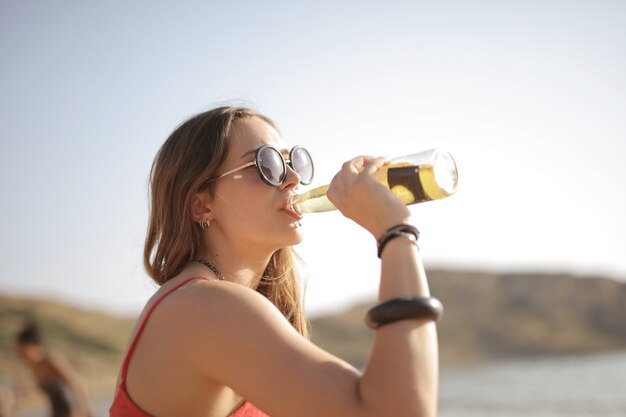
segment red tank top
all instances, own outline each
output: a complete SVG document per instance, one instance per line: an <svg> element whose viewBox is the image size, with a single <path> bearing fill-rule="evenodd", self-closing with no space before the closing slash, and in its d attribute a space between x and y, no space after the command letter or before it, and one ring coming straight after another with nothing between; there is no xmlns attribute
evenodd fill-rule
<svg viewBox="0 0 626 417"><path fill-rule="evenodd" d="M158 304L168 295L182 286L195 279L207 279L202 277L190 277L175 286L159 297L147 312L141 322L124 358L120 375L120 383L112 404L109 410L109 417L153 417L140 408L132 399L126 389L126 379L128 367L131 358L139 338L149 317ZM227 417L270 417L252 404L252 403L246 401L232 413Z"/></svg>

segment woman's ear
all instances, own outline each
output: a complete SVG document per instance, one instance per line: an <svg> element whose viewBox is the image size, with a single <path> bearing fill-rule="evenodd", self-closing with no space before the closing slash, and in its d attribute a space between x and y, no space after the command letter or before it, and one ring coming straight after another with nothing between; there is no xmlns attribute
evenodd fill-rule
<svg viewBox="0 0 626 417"><path fill-rule="evenodd" d="M209 191L203 191L195 194L192 200L191 209L191 215L194 222L200 223L210 221L213 219L212 213L211 202L212 200L209 195Z"/></svg>

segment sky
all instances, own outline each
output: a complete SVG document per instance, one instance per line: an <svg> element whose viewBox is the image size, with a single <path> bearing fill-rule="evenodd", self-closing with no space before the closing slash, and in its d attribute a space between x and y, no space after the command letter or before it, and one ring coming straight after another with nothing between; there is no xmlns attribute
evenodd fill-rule
<svg viewBox="0 0 626 417"><path fill-rule="evenodd" d="M563 272L579 275L600 274L626 281L626 164L626 3L619 1L453 1L187 2L0 1L0 293L50 298L120 314L135 314L156 289L142 268L142 249L147 220L147 176L156 151L177 125L198 112L223 104L252 106L276 121L286 142L307 146L316 162L315 186L327 183L345 160L361 154L399 156L435 147L451 152L459 169L459 191L451 198L410 206L415 223L421 232L420 246L426 267ZM376 296L379 268L374 238L337 212L308 214L303 222L306 240L296 248L307 266L306 310L312 315L349 307L352 303Z"/></svg>

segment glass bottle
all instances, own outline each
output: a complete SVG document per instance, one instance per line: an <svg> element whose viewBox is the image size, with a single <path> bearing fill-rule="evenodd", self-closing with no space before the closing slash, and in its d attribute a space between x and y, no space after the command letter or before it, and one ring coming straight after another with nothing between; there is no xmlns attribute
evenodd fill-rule
<svg viewBox="0 0 626 417"><path fill-rule="evenodd" d="M392 159L387 164L375 174L376 179L389 188L401 201L407 205L440 199L453 195L456 191L458 183L458 171L454 160L448 152L436 149L432 149ZM303 213L309 213L330 211L337 209L326 196L328 185L324 185L308 191L296 197L294 204L296 211Z"/></svg>

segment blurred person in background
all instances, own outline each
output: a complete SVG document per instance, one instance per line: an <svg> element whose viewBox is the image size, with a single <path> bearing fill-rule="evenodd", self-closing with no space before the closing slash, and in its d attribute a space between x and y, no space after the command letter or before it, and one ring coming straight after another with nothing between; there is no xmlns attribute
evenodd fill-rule
<svg viewBox="0 0 626 417"><path fill-rule="evenodd" d="M314 167L309 153L300 147L287 148L272 120L248 108L221 107L196 115L176 128L157 153L151 172L151 198L149 224L144 251L144 264L149 275L161 286L140 314L126 351L109 415L113 417L265 417L374 417L436 416L438 374L437 339L433 318L402 317L394 313L395 319L376 330L375 344L363 373L309 341L293 248L303 239L300 223L303 215L292 207L298 185L311 183ZM403 298L429 299L428 283L416 243L417 235L408 208L373 176L386 163L384 159L364 156L347 161L331 183L328 196L338 209L373 235L371 255L375 257L377 239L381 264L380 302Z"/></svg>
<svg viewBox="0 0 626 417"><path fill-rule="evenodd" d="M39 327L34 323L27 323L17 335L16 342L18 354L31 371L37 385L46 396L49 402L51 417L86 417L90 416L86 390L83 383L73 368L66 362L56 355L48 354L42 345Z"/></svg>

